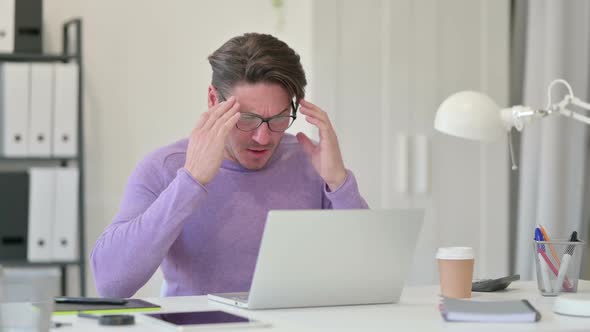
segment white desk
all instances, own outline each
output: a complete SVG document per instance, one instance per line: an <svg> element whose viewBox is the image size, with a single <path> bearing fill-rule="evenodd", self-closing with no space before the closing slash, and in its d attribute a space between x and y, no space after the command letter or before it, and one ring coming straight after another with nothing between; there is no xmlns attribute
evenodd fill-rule
<svg viewBox="0 0 590 332"><path fill-rule="evenodd" d="M399 304L331 307L250 311L208 301L205 296L185 297L151 298L145 300L162 305L162 311L182 311L219 309L271 323L271 329L247 329L247 331L405 331L492 331L496 332L521 331L590 331L590 318L580 318L557 315L552 312L553 298L541 297L536 288L536 282L514 282L507 291L495 293L474 293L472 297L483 299L528 299L542 314L541 322L535 323L497 324L483 323L448 323L443 320L437 308L439 290L438 286L408 287L404 291ZM67 326L52 330L65 332L78 331L90 332L97 331L161 331L161 327L152 325L137 325L129 327L100 327L95 320L80 318L73 316L56 316L53 321L72 322L73 326ZM579 292L590 292L590 281L579 281Z"/></svg>

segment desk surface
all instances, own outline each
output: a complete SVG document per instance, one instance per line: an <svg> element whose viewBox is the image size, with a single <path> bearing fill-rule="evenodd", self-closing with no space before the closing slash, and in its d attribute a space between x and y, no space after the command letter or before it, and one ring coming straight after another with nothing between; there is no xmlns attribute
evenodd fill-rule
<svg viewBox="0 0 590 332"><path fill-rule="evenodd" d="M409 330L432 331L491 331L498 332L499 327L503 332L514 331L587 331L590 325L590 318L578 318L559 315L552 312L553 298L540 296L536 288L536 282L514 282L507 291L492 293L473 293L474 299L493 299L502 300L527 298L541 313L543 317L539 323L492 324L488 323L448 323L443 320L437 308L439 288L435 286L409 287L405 288L399 304L350 306L269 310L256 311L239 309L226 305L208 301L204 296L154 298L145 299L162 305L162 311L223 310L271 323L272 328L248 329L248 331L336 331L344 330L351 331L400 331ZM56 316L53 321L72 322L72 326L59 328L51 331L82 331L86 332L105 331L93 320L71 316ZM119 327L116 331L161 331L161 326L139 324L131 327ZM579 292L590 293L590 281L579 281Z"/></svg>

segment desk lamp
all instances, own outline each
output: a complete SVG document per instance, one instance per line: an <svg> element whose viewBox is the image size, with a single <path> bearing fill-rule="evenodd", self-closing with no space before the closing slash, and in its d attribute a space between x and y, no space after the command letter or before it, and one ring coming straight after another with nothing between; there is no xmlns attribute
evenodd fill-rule
<svg viewBox="0 0 590 332"><path fill-rule="evenodd" d="M438 108L435 119L434 126L438 131L451 135L463 138L482 141L491 141L499 139L503 135L508 135L509 148L513 170L517 170L510 133L513 127L520 132L531 119L543 118L555 114L566 116L590 125L590 117L581 114L568 109L571 104L590 111L590 103L585 102L574 96L571 86L564 79L558 79L551 82L548 88L548 102L545 109L533 109L527 106L515 106L508 108L501 108L488 96L482 93L473 91L462 91L449 96ZM558 103L553 104L551 100L551 89L558 83L562 83L568 88L568 94Z"/></svg>
<svg viewBox="0 0 590 332"><path fill-rule="evenodd" d="M562 79L558 79L551 82L548 88L548 102L546 108L538 110L525 106L515 106L508 108L501 108L488 96L482 93L473 91L461 91L450 96L442 102L437 111L434 124L435 130L451 135L472 140L487 141L497 140L503 135L508 135L509 147L513 170L517 169L514 159L514 154L510 135L512 127L520 132L531 119L543 118L555 114L560 114L590 125L590 118L567 108L573 105L590 111L590 103L585 102L574 96L572 89L568 82ZM554 311L560 314L590 317L590 296L586 294L572 294L567 297L559 296L555 303ZM569 92L562 100L552 104L551 97L552 88L558 83L563 83Z"/></svg>

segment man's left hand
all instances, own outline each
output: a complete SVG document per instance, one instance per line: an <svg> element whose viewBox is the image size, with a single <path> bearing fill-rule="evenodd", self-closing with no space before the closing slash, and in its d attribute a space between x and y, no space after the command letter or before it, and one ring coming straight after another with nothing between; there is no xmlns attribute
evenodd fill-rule
<svg viewBox="0 0 590 332"><path fill-rule="evenodd" d="M325 112L315 105L305 100L301 100L300 105L300 112L306 116L306 121L316 126L319 130L320 142L316 145L303 133L297 133L298 142L303 146L304 150L310 158L313 166L326 183L331 191L335 190L346 181L346 170L342 158L336 134L326 112Z"/></svg>

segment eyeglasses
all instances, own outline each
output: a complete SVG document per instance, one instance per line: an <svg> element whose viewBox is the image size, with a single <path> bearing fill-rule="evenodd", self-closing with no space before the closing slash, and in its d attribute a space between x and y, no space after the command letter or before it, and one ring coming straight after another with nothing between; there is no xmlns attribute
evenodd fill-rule
<svg viewBox="0 0 590 332"><path fill-rule="evenodd" d="M270 130L274 132L283 132L289 128L292 124L296 118L296 115L279 115L268 118L263 118L258 115L250 113L242 113L239 119L236 124L236 126L239 130L246 131L252 131L257 129L261 124L266 122ZM292 105L292 106L294 110L294 105Z"/></svg>
<svg viewBox="0 0 590 332"><path fill-rule="evenodd" d="M235 125L239 130L247 132L256 130L262 123L267 123L269 130L273 132L283 132L289 128L296 119L297 106L295 102L291 101L290 115L282 115L280 114L269 118L265 118L253 113L241 113L240 117ZM221 101L227 100L218 91Z"/></svg>

